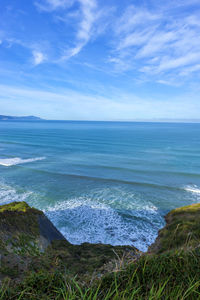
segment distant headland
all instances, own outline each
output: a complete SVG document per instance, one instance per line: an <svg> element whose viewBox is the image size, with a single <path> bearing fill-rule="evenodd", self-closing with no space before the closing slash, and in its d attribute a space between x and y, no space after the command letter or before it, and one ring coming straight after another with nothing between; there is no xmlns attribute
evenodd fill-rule
<svg viewBox="0 0 200 300"><path fill-rule="evenodd" d="M40 118L35 116L14 116L0 115L0 121L35 121L44 120Z"/></svg>

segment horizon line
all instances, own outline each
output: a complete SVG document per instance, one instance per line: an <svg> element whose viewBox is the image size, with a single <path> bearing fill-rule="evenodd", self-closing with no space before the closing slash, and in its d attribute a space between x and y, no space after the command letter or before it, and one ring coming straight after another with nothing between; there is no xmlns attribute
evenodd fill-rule
<svg viewBox="0 0 200 300"><path fill-rule="evenodd" d="M18 116L2 115L0 116L2 116L20 119L21 118L27 118L27 121L33 121L31 122L42 121L52 121L71 122L129 122L131 123L138 122L154 123L152 122L159 123L200 123L200 119L190 119L180 118L176 119L170 118L154 118L148 119L144 118L138 119L118 119L102 120L104 119L96 120L92 120L82 119L84 120L78 119L51 119L43 118L38 116L28 115L23 116L23 115ZM35 117L40 119L38 120L28 120L29 117ZM19 120L9 119L7 120L0 120L1 121L21 121Z"/></svg>

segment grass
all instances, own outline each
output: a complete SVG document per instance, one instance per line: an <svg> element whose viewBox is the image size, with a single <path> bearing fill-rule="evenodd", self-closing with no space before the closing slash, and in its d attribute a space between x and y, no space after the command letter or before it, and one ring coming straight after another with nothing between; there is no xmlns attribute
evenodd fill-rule
<svg viewBox="0 0 200 300"><path fill-rule="evenodd" d="M31 208L26 202L22 201L23 202L14 202L0 206L0 213L7 211L21 212L25 212L30 211L33 213L34 212L38 214L42 214L40 213L42 212L34 208Z"/></svg>
<svg viewBox="0 0 200 300"><path fill-rule="evenodd" d="M198 248L193 251L170 251L164 254L156 255L144 255L136 263L130 263L128 267L118 272L112 272L98 280L97 279L92 282L80 282L75 278L71 278L58 272L51 273L43 271L36 273L30 273L21 284L14 287L10 281L5 281L0 292L0 299L32 299L36 300L49 299L67 300L74 299L79 299L92 300L99 299L106 300L129 299L138 300L142 299L155 300L164 299L168 300L172 299L183 300L185 299L192 300L200 299L200 251Z"/></svg>
<svg viewBox="0 0 200 300"><path fill-rule="evenodd" d="M193 205L186 206L179 208L173 210L167 214L165 218L167 223L165 227L159 232L159 236L155 244L152 245L151 250L153 252L162 253L171 249L189 249L194 248L199 246L200 242L200 204L191 204Z"/></svg>
<svg viewBox="0 0 200 300"><path fill-rule="evenodd" d="M42 212L34 208L29 207L27 203L25 202L13 202L8 204L0 206L0 238L4 239L5 241L5 235L14 237L15 236L19 234L17 233L24 233L35 236L39 236L38 216L42 214Z"/></svg>
<svg viewBox="0 0 200 300"><path fill-rule="evenodd" d="M200 204L196 204L191 206L185 207L171 211L166 217L167 225L159 233L159 237L148 253L141 255L134 249L126 248L132 259L126 258L121 254L125 248L102 245L95 245L85 244L77 246L71 245L65 241L53 242L46 254L38 255L32 255L32 260L33 268L25 270L26 275L20 283L16 284L13 280L6 278L0 288L0 300L15 300L19 299L28 300L74 300L78 299L89 300L116 300L121 299L127 300L193 300L200 299ZM26 232L23 226L29 222L29 216L22 216L20 210L21 232ZM26 237L22 239L18 237L16 247L19 241L26 253L27 242ZM14 277L12 268L1 265L4 273ZM15 221L12 214L12 218L8 219L11 229L16 225L17 217ZM110 262L107 266L106 272L101 273L101 266L104 267L107 260ZM113 260L113 251L119 261ZM83 272L88 271L87 277ZM74 277L74 273L79 275Z"/></svg>

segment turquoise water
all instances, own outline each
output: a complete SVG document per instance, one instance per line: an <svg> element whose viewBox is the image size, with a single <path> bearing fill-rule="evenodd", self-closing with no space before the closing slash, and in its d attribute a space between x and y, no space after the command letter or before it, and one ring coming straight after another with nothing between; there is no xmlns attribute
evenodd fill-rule
<svg viewBox="0 0 200 300"><path fill-rule="evenodd" d="M164 224L164 215L171 209L200 201L200 124L144 123L101 122L59 122L55 121L37 122L8 122L2 121L0 125L0 203L23 200L36 207L43 210L52 221L71 243L78 244L84 242L99 243L109 243L115 245L134 245L142 250L146 250L156 237L158 231Z"/></svg>

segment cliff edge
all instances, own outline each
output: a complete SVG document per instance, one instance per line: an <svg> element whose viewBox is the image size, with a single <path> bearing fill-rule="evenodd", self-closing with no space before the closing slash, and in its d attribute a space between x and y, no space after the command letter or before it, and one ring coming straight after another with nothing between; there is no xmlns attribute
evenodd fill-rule
<svg viewBox="0 0 200 300"><path fill-rule="evenodd" d="M42 212L29 206L24 202L15 202L0 207L0 251L1 255L0 274L1 285L0 290L0 298L8 300L12 299L49 300L77 299L106 300L122 299L167 300L181 299L193 300L200 299L200 204L194 204L173 210L166 215L166 226L159 233L155 242L146 253L141 253L135 247L92 244L72 245L64 238Z"/></svg>
<svg viewBox="0 0 200 300"><path fill-rule="evenodd" d="M116 268L116 262L123 256L123 265L126 261L135 259L140 256L140 252L136 248L128 246L113 246L109 245L84 243L80 245L74 245L70 244L45 215L42 211L32 208L25 202L14 202L6 205L0 206L0 279L7 277L19 281L26 275L31 272L45 271L50 272L58 271L80 276L97 272L99 277L108 270Z"/></svg>
<svg viewBox="0 0 200 300"><path fill-rule="evenodd" d="M158 236L154 244L149 247L149 253L155 253L160 254L167 251L174 250L191 250L200 247L200 204L198 203L178 208L171 211L165 216L166 224L164 228L159 231Z"/></svg>

